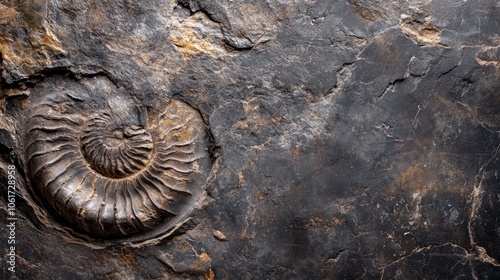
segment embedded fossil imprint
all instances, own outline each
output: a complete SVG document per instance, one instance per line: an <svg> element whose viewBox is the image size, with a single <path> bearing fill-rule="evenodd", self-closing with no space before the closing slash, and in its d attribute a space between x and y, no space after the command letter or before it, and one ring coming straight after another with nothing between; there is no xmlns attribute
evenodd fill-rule
<svg viewBox="0 0 500 280"><path fill-rule="evenodd" d="M143 234L149 236L161 233L170 229L190 212L201 193L211 166L211 162L208 154L204 125L198 112L181 101L171 100L156 110L146 109L121 96L101 99L66 91L43 96L31 109L26 124L25 145L30 174L35 189L48 207L76 229L95 236L114 238L126 238Z"/></svg>

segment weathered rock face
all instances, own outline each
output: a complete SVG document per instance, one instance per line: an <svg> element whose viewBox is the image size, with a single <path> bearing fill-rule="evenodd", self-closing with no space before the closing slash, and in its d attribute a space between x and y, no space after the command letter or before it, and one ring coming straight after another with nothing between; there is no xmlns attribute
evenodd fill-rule
<svg viewBox="0 0 500 280"><path fill-rule="evenodd" d="M1 105L0 131L1 183L2 266L1 279L219 279L500 279L500 21L500 4L494 0L466 1L285 0L267 1L178 0L166 1L30 1L0 1ZM96 177L87 185L86 171Z"/></svg>

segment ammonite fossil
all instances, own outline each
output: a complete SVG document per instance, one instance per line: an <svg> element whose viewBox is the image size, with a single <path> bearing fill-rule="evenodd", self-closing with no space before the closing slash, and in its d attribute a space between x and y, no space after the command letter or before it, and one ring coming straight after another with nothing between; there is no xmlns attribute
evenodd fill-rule
<svg viewBox="0 0 500 280"><path fill-rule="evenodd" d="M188 214L200 195L211 167L211 161L208 154L204 124L198 112L183 102L172 100L155 109L139 107L133 100L119 95L114 97L76 93L71 91L47 94L35 102L26 122L25 144L30 174L33 184L50 209L79 231L95 236L114 238L124 238L140 235L151 236L168 230Z"/></svg>

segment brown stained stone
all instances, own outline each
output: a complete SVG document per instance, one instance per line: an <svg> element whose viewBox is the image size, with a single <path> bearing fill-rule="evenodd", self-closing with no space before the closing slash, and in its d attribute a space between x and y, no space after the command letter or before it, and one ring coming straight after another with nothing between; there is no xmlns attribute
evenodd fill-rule
<svg viewBox="0 0 500 280"><path fill-rule="evenodd" d="M35 1L0 1L0 226L8 224L8 167L16 167L16 274L10 273L3 262L0 279L128 279L500 279L500 193L499 189L500 151L499 8L497 0L459 1L296 0L292 1L211 0L143 1ZM82 187L71 180L91 171L104 187L84 197L88 203L80 216L70 207L71 191ZM167 144L194 141L196 158L189 159L189 145L179 153L160 151L157 140L163 136ZM89 138L88 142L73 145L58 139L53 145L39 137L53 137L61 126L70 130L65 139ZM158 156L171 159L152 170L155 178L136 179ZM187 188L193 195L183 198L165 190L168 185ZM67 149L75 149L58 163L48 164L53 155ZM1 251L7 253L8 235L4 231L0 238ZM140 155L120 161L116 155L128 152ZM58 170L77 170L64 176ZM182 129L169 129L193 121ZM141 220L153 228L141 227ZM183 176L172 169L184 170Z"/></svg>

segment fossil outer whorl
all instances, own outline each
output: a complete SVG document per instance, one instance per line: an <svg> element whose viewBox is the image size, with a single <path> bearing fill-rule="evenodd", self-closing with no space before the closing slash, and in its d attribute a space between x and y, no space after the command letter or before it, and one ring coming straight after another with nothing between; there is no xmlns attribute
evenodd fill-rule
<svg viewBox="0 0 500 280"><path fill-rule="evenodd" d="M139 107L129 100L92 102L90 96L77 97L72 93L56 93L44 96L30 112L26 125L26 153L31 177L38 192L52 210L78 230L94 236L125 238L138 235L153 236L172 228L180 219L189 213L201 193L212 164L207 153L204 125L199 114L184 102L172 100L159 110L148 110Z"/></svg>

